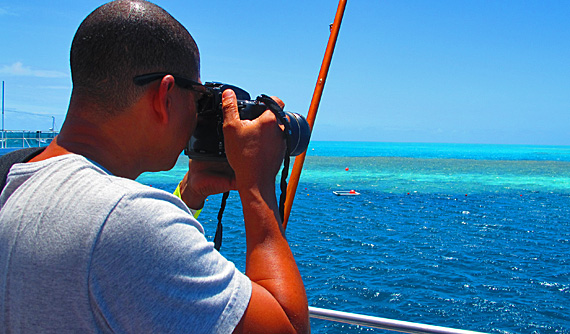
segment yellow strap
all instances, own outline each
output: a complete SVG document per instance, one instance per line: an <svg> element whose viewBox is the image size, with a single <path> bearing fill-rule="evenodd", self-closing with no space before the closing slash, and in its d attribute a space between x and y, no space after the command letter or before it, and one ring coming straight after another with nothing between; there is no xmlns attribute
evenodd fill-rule
<svg viewBox="0 0 570 334"><path fill-rule="evenodd" d="M180 186L180 182L177 187L173 193L173 195L181 199ZM197 219L200 214L202 210L202 209L197 210L191 209L190 209L193 214L194 218L196 218Z"/></svg>

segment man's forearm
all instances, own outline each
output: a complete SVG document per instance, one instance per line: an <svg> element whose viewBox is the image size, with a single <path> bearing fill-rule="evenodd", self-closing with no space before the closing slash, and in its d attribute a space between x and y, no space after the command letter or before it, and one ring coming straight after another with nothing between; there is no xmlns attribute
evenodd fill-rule
<svg viewBox="0 0 570 334"><path fill-rule="evenodd" d="M249 189L245 191L240 191L246 225L247 250L246 259L246 274L255 284L259 284L273 296L282 308L297 332L308 332L308 305L304 286L294 258L283 232L278 212L274 188L262 190L258 189Z"/></svg>

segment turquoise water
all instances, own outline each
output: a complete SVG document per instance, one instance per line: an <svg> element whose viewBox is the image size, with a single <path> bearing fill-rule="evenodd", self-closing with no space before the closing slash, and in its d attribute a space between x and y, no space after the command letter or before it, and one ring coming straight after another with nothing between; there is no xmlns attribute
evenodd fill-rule
<svg viewBox="0 0 570 334"><path fill-rule="evenodd" d="M536 146L362 143L316 142L311 144L297 193L287 233L306 285L310 305L408 321L495 333L570 333L570 147ZM224 218L224 241L222 253L244 269L244 233L238 196L236 192L230 196ZM182 156L173 171L141 175L139 181L171 192L185 173L187 159ZM355 333L384 331L312 319L313 333ZM212 196L200 218L209 238L213 238L220 196ZM331 191L356 189L362 195L353 197L336 197Z"/></svg>
<svg viewBox="0 0 570 334"><path fill-rule="evenodd" d="M545 146L511 145L465 144L441 144L419 143L387 143L365 142L311 142L307 156L361 157L401 157L447 159L453 158L458 159L501 160L527 160L550 161L570 161L570 146Z"/></svg>

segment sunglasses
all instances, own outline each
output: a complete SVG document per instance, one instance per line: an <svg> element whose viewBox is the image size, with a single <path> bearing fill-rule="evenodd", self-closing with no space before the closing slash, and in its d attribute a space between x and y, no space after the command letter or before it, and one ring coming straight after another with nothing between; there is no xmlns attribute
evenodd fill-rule
<svg viewBox="0 0 570 334"><path fill-rule="evenodd" d="M152 73L135 76L133 79L134 83L139 86L143 86L152 82L156 80L162 79L165 75L172 75L175 80L175 84L181 87L181 88L188 89L195 92L200 93L200 95L197 100L199 100L205 95L210 95L208 88L200 83L190 79L184 77L163 72L155 72L157 73Z"/></svg>

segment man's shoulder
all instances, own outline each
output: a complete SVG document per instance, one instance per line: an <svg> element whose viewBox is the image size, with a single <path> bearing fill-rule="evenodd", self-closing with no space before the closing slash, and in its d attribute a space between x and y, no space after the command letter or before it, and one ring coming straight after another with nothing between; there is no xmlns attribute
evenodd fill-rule
<svg viewBox="0 0 570 334"><path fill-rule="evenodd" d="M167 193L141 184L136 181L112 175L102 166L82 156L74 154L67 154L36 162L15 164L10 171L4 196L8 197L17 192L22 194L23 198L31 198L41 194L42 198L61 199L72 199L79 205L93 205L94 203L115 202L123 198L148 197L170 197Z"/></svg>

